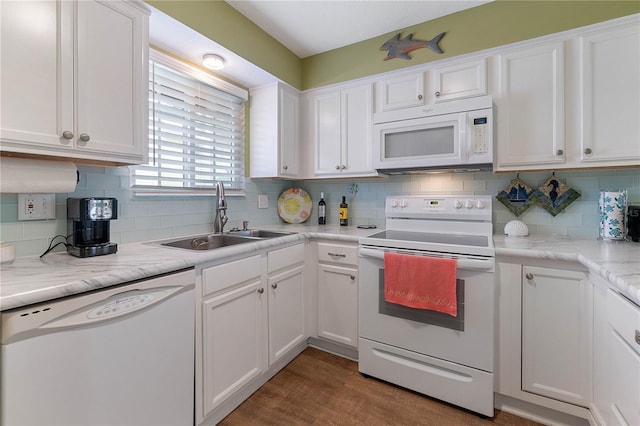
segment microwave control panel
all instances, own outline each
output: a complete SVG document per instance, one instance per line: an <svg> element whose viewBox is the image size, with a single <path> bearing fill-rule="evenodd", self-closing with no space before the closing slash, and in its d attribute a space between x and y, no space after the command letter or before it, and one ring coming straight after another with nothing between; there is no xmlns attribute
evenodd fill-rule
<svg viewBox="0 0 640 426"><path fill-rule="evenodd" d="M471 143L472 153L475 155L486 155L489 151L489 147L487 139L487 134L488 118L486 117L471 118L472 131L471 134Z"/></svg>

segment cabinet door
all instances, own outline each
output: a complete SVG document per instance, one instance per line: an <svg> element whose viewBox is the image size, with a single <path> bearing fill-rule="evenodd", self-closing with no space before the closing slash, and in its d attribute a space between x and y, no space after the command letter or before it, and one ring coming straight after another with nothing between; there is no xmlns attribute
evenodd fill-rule
<svg viewBox="0 0 640 426"><path fill-rule="evenodd" d="M289 352L293 347L306 339L304 324L304 299L303 276L304 266L302 265L268 278L269 288L269 361L270 365Z"/></svg>
<svg viewBox="0 0 640 426"><path fill-rule="evenodd" d="M204 400L203 405L205 417L225 400L260 374L266 367L266 332L265 326L266 312L266 296L262 282L258 279L243 286L209 299L203 302L203 349Z"/></svg>
<svg viewBox="0 0 640 426"><path fill-rule="evenodd" d="M142 162L148 150L148 104L147 100L148 84L148 64L146 50L148 33L146 13L125 2L80 1L77 5L77 79L77 129L75 138L77 150L122 157L131 157L132 162Z"/></svg>
<svg viewBox="0 0 640 426"><path fill-rule="evenodd" d="M314 99L314 133L315 152L314 165L315 173L320 175L325 174L335 174L340 172L342 162L341 155L341 91L334 92L318 95Z"/></svg>
<svg viewBox="0 0 640 426"><path fill-rule="evenodd" d="M564 106L565 100L564 77L564 47L562 41L541 46L523 49L500 55L500 93L496 100L498 129L497 142L497 170L516 170L525 166L529 169L555 167L565 162L565 133L564 129L565 115Z"/></svg>
<svg viewBox="0 0 640 426"><path fill-rule="evenodd" d="M32 153L39 153L38 147L47 146L63 152L72 148L72 140L63 138L63 132L73 132L73 3L50 1L1 1L0 6L0 136L3 150Z"/></svg>
<svg viewBox="0 0 640 426"><path fill-rule="evenodd" d="M487 84L486 61L483 59L475 61L432 70L434 85L433 83L435 103L483 95L487 95Z"/></svg>
<svg viewBox="0 0 640 426"><path fill-rule="evenodd" d="M581 161L584 166L606 165L637 165L640 160L640 77L640 29L636 23L632 26L593 34L581 38L581 96L582 100L581 135Z"/></svg>
<svg viewBox="0 0 640 426"><path fill-rule="evenodd" d="M299 98L297 93L290 89L283 86L279 86L279 130L280 174L285 177L297 177L299 172L298 167L299 162L298 158L299 152L298 148L299 134Z"/></svg>
<svg viewBox="0 0 640 426"><path fill-rule="evenodd" d="M592 320L593 311L592 298L592 288L586 280L586 275L581 272L523 266L522 311L522 390L585 407L589 406L591 400Z"/></svg>
<svg viewBox="0 0 640 426"><path fill-rule="evenodd" d="M372 173L371 164L372 124L372 86L369 84L363 86L342 90L342 140L341 161L340 166L342 174L365 173Z"/></svg>
<svg viewBox="0 0 640 426"><path fill-rule="evenodd" d="M320 263L318 267L319 315L318 332L319 336L342 344L357 348L358 334L358 278L357 269L341 266L328 265Z"/></svg>
<svg viewBox="0 0 640 426"><path fill-rule="evenodd" d="M376 112L382 112L411 107L425 105L425 74L422 72L384 79L378 83L378 89L376 94L377 100L377 107Z"/></svg>

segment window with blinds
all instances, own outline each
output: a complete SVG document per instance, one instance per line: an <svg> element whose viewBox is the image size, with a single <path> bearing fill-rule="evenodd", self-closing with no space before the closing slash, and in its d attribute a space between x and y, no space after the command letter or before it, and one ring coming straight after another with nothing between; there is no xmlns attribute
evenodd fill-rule
<svg viewBox="0 0 640 426"><path fill-rule="evenodd" d="M210 195L215 193L216 181L222 181L228 194L244 194L244 105L247 99L246 91L231 85L204 72L154 51L149 64L149 164L131 167L131 186L136 195Z"/></svg>

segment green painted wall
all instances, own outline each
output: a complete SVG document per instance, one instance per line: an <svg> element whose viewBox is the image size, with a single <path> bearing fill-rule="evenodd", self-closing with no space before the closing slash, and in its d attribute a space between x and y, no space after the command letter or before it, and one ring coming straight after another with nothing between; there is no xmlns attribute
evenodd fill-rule
<svg viewBox="0 0 640 426"><path fill-rule="evenodd" d="M300 90L301 87L301 59L225 2L220 0L144 0L150 5L237 54Z"/></svg>
<svg viewBox="0 0 640 426"><path fill-rule="evenodd" d="M238 54L296 88L304 90L416 65L541 36L640 12L640 1L592 0L551 1L499 0L471 9L450 15L317 55L302 59L298 57L222 0L146 0L149 4ZM379 47L399 31L405 36L412 32L415 39L428 40L443 31L447 33L440 43L445 53L440 56L425 48L411 52L412 60L395 59L383 61L386 52L380 51Z"/></svg>
<svg viewBox="0 0 640 426"><path fill-rule="evenodd" d="M439 43L445 54L437 54L428 49L421 49L411 52L412 60L394 59L383 62L386 52L378 50L380 46L399 31L393 32L348 46L303 59L302 64L302 88L309 89L429 62L554 33L640 12L640 1L504 1L500 0L430 21L402 30L402 37L412 33L414 39L429 40L441 32L447 33Z"/></svg>

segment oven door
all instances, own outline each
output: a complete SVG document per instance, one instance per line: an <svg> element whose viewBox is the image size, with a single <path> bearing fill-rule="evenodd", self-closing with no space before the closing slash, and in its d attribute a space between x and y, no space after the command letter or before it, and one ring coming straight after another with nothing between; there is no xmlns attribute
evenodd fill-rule
<svg viewBox="0 0 640 426"><path fill-rule="evenodd" d="M458 313L456 317L433 311L410 308L400 305L388 303L384 299L384 250L415 255L442 257L444 254L412 250L395 250L360 246L359 291L359 334L362 338L489 372L493 372L494 336L494 308L495 304L494 257L453 255L445 253L444 257L457 258L458 268L456 273L457 287Z"/></svg>

